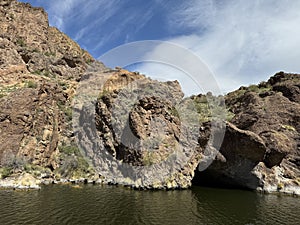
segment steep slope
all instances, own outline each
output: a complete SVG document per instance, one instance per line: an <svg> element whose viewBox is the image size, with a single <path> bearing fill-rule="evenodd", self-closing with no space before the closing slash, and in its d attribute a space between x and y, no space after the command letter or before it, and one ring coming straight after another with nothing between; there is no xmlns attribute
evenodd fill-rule
<svg viewBox="0 0 300 225"><path fill-rule="evenodd" d="M77 149L71 147L72 137L71 128L72 110L70 109L71 101L75 91L77 83L89 64L95 61L90 55L64 34L49 25L47 15L42 8L34 8L27 4L12 1L0 0L0 7L0 118L0 162L3 178L11 173L19 173L23 171L41 173L44 177L54 176L56 169L63 165L69 164L64 157ZM79 164L81 156L76 153L73 161ZM84 164L80 169L89 167Z"/></svg>
<svg viewBox="0 0 300 225"><path fill-rule="evenodd" d="M183 127L174 108L175 100L181 102L183 95L178 82L167 82L163 83L151 80L145 76L119 69L112 70L97 62L74 42L55 28L49 27L47 15L42 8L32 8L29 4L19 3L14 0L10 1L0 0L0 26L1 30L0 45L0 144L0 173L3 179L8 176L15 180L21 180L17 177L30 174L36 179L48 182L58 180L62 178L68 180L83 178L110 183L120 183L134 187L151 188L185 188L190 186L194 171L199 161L199 154L202 148L197 145L197 131L192 143L178 137L182 134L189 133L188 127ZM124 116L117 117L117 126L111 127L112 105L124 107L124 102L115 102L119 94L126 94L129 100L131 92L125 93L123 87L138 80L143 80L139 89L146 90L159 86L161 91L170 89L162 99L152 96L158 93L149 92L149 96L141 99L130 114L130 122L123 132ZM89 111L84 104L71 102L76 95L76 100L92 95L96 97L96 107ZM121 141L116 138L115 128L126 134L126 130L132 130L138 141L135 146L125 135ZM173 158L177 156L177 145L183 141L187 147L180 159L185 158L174 169ZM145 169L146 172L141 179L132 178L140 175L138 170L133 172L125 166L130 165L136 168L154 165L153 171ZM101 162L107 162L106 154L113 156L109 164L117 163L117 175L106 168ZM97 128L96 136L91 136L87 123L94 120ZM103 89L92 89L92 83L99 86L106 79ZM80 117L73 123L72 118L74 113L81 112ZM126 171L118 171L122 161ZM155 165L161 162L159 173ZM166 124L167 129L163 130L162 124ZM89 145L93 145L92 149L85 149ZM93 158L91 151L95 153L97 157ZM161 132L160 137L153 137ZM86 117L88 121L80 120ZM95 143L99 138L101 143ZM92 82L89 78L96 78ZM132 148L127 148L127 143ZM128 173L129 177L123 174Z"/></svg>
<svg viewBox="0 0 300 225"><path fill-rule="evenodd" d="M236 186L262 190L270 192L283 192L299 194L300 176L300 166L299 162L300 156L300 103L299 99L300 95L300 74L288 74L280 71L266 82L262 82L258 85L252 85L248 87L242 87L238 90L228 94L226 97L226 103L230 110L234 115L230 122L236 126L229 125L226 131L224 141L220 150L221 157L217 158L213 164L207 170L197 175L203 182L210 183L217 185L222 185ZM245 138L246 133L250 134L249 138ZM257 147L254 146L257 141Z"/></svg>
<svg viewBox="0 0 300 225"><path fill-rule="evenodd" d="M137 188L160 188L164 189L185 188L191 186L192 178L194 183L212 183L218 186L225 185L275 192L279 191L300 194L300 114L300 75L280 72L262 84L243 87L225 96L226 104L230 111L225 111L225 103L222 96L214 97L211 93L185 98L177 81L161 82L152 80L136 72L130 72L120 68L110 69L96 61L73 41L55 28L49 26L45 10L12 0L0 0L0 172L1 178L11 177L5 180L0 180L0 186L8 180L15 186L22 185L29 186L32 182L38 184L35 180L49 182L74 180L83 178L92 181L127 185Z"/></svg>

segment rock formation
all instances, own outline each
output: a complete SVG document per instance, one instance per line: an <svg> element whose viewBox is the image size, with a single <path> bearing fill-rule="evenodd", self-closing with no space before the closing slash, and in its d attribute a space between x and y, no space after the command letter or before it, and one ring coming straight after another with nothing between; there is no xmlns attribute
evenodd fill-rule
<svg viewBox="0 0 300 225"><path fill-rule="evenodd" d="M199 129L198 114L193 115L187 107L191 99L183 99L184 95L177 81L160 82L152 80L140 74L121 69L111 72L106 78L100 93L94 100L95 104L90 107L80 101L74 106L76 113L74 122L79 121L75 126L75 131L80 146L84 151L86 156L92 161L96 171L111 183L115 183L127 185L137 188L185 188L189 187L200 158L205 146L205 141L202 145L198 144ZM80 85L84 87L81 94L81 86L78 90L77 100L90 94L84 92L86 86L92 87L94 83L91 73ZM197 121L189 120L185 115ZM89 85L84 83L88 81Z"/></svg>
<svg viewBox="0 0 300 225"><path fill-rule="evenodd" d="M77 44L57 29L49 26L46 12L42 9L12 0L0 0L0 177L22 182L22 176L47 182L62 180L86 179L110 183L127 185L137 188L185 188L198 183L235 186L257 190L276 191L300 194L300 104L300 75L280 72L272 77L266 82L241 88L222 97L215 97L210 94L194 96L185 98L177 81L161 82L152 80L136 72L130 72L120 68L110 69L95 60ZM32 181L32 187L40 182Z"/></svg>
<svg viewBox="0 0 300 225"><path fill-rule="evenodd" d="M262 82L258 85L252 85L248 87L242 87L238 90L227 94L226 99L226 104L229 109L234 115L227 127L224 141L220 150L221 157L217 157L213 164L207 170L202 173L197 174L197 178L194 182L202 178L204 182L208 182L248 188L268 191L273 192L279 191L299 194L300 166L299 168L300 145L300 137L299 133L300 125L300 106L299 102L300 86L300 74L287 74L283 72L279 72L273 76L266 82Z"/></svg>
<svg viewBox="0 0 300 225"><path fill-rule="evenodd" d="M25 170L36 173L40 176L54 176L56 170L59 175L58 167L70 165L65 158L73 153L73 162L78 166L81 156L76 155L71 145L72 139L71 127L72 111L70 107L72 98L78 81L88 65L94 61L90 55L64 34L55 28L48 25L48 18L46 12L41 8L34 8L29 5L12 0L0 0L0 7L0 97L0 164L2 168L2 176L6 176L12 173L19 173Z"/></svg>

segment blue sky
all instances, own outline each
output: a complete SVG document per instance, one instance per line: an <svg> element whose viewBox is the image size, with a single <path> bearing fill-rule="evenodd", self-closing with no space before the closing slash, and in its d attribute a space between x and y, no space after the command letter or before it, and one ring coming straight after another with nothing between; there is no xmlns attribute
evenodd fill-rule
<svg viewBox="0 0 300 225"><path fill-rule="evenodd" d="M242 85L257 83L282 70L288 72L300 72L300 12L300 1L296 0L223 0L151 0L147 1L141 0L53 0L49 1L41 0L21 0L30 3L34 6L41 6L45 8L49 16L50 25L57 27L76 41L96 58L108 51L120 45L130 42L144 40L162 40L176 43L189 49L200 57L208 66L214 74L222 92L227 92L235 89ZM137 68L149 75L161 72L155 66L143 65ZM177 76L169 76L168 71L174 75L175 71L164 68L163 76L166 80ZM192 94L194 90L186 91Z"/></svg>

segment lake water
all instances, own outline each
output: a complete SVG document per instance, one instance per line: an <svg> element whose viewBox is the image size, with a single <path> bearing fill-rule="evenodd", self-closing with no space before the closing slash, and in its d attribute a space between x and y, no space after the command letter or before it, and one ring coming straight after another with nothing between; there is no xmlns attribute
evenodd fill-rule
<svg viewBox="0 0 300 225"><path fill-rule="evenodd" d="M294 224L300 224L300 198L287 196L265 195L248 191L219 189L195 187L189 190L175 191L139 191L128 189L123 187L107 186L85 185L74 187L70 185L52 185L43 187L38 191L22 191L0 190L0 224L80 224L173 224L185 225L194 224Z"/></svg>

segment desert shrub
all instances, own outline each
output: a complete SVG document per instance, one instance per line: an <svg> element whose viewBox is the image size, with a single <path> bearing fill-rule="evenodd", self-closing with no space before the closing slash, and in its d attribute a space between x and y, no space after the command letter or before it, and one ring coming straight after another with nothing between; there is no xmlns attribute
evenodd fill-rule
<svg viewBox="0 0 300 225"><path fill-rule="evenodd" d="M10 13L9 16L9 18L13 20L15 18L14 15L15 14Z"/></svg>
<svg viewBox="0 0 300 225"><path fill-rule="evenodd" d="M80 156L80 151L78 147L77 146L67 145L62 145L58 147L61 153L63 153L67 155L71 155L73 154L78 156L79 154Z"/></svg>
<svg viewBox="0 0 300 225"><path fill-rule="evenodd" d="M45 52L44 55L48 57L52 57L51 56L55 57L56 55L56 53L54 52Z"/></svg>
<svg viewBox="0 0 300 225"><path fill-rule="evenodd" d="M42 74L42 71L40 70L35 70L33 73L33 74L40 75Z"/></svg>
<svg viewBox="0 0 300 225"><path fill-rule="evenodd" d="M63 81L59 81L58 83L62 88L63 90L67 90L69 88L69 84L67 84L67 83Z"/></svg>
<svg viewBox="0 0 300 225"><path fill-rule="evenodd" d="M27 87L29 88L33 88L33 89L37 88L38 84L37 86L37 83L31 80L27 82Z"/></svg>
<svg viewBox="0 0 300 225"><path fill-rule="evenodd" d="M49 77L52 75L50 71L48 70L44 70L43 73L44 76Z"/></svg>
<svg viewBox="0 0 300 225"><path fill-rule="evenodd" d="M4 179L5 178L10 176L11 174L12 176L13 171L12 167L4 167L0 168L0 178Z"/></svg>
<svg viewBox="0 0 300 225"><path fill-rule="evenodd" d="M90 65L95 61L92 59L87 59L86 62L89 66Z"/></svg>
<svg viewBox="0 0 300 225"><path fill-rule="evenodd" d="M175 107L172 107L170 110L170 114L174 116L175 117L180 118L180 117L179 113Z"/></svg>
<svg viewBox="0 0 300 225"><path fill-rule="evenodd" d="M32 72L32 73L36 75L50 77L48 78L54 77L53 73L52 73L48 70L36 70Z"/></svg>
<svg viewBox="0 0 300 225"><path fill-rule="evenodd" d="M248 88L249 91L255 92L259 92L259 87L256 85L250 85Z"/></svg>
<svg viewBox="0 0 300 225"><path fill-rule="evenodd" d="M72 108L68 107L67 106L64 110L64 112L66 116L67 121L71 121L72 119Z"/></svg>
<svg viewBox="0 0 300 225"><path fill-rule="evenodd" d="M74 146L63 146L65 147L60 147L61 151L61 156L60 154L61 162L61 167L57 168L55 172L57 177L61 177L78 178L85 177L92 172L93 172L93 168L91 168L85 158L80 153L78 148Z"/></svg>
<svg viewBox="0 0 300 225"><path fill-rule="evenodd" d="M71 121L72 119L72 114L73 112L71 107L66 106L66 104L64 102L60 101L58 101L57 104L58 107L60 111L61 111L65 114L66 118L67 121Z"/></svg>
<svg viewBox="0 0 300 225"><path fill-rule="evenodd" d="M262 82L258 85L250 85L248 88L248 90L254 92L259 93L257 94L263 93L267 91L270 91L271 90L271 86L265 82Z"/></svg>
<svg viewBox="0 0 300 225"><path fill-rule="evenodd" d="M22 47L26 47L26 43L25 42L22 38L18 38L16 41L16 44Z"/></svg>
<svg viewBox="0 0 300 225"><path fill-rule="evenodd" d="M156 153L147 151L145 155L143 157L142 162L144 166L149 166L154 164L157 159L155 156L155 154Z"/></svg>

